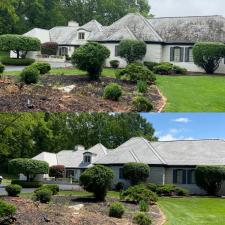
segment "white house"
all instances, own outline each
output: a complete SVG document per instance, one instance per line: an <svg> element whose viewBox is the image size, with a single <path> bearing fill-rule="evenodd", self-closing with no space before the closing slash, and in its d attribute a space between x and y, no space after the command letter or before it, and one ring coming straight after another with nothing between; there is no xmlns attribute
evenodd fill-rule
<svg viewBox="0 0 225 225"><path fill-rule="evenodd" d="M66 168L66 172L65 177L74 177L75 179L79 179L80 175L85 169L97 164L108 166L112 169L115 175L114 184L120 181L128 183L123 177L123 167L126 163L133 162L141 162L149 165L150 169L150 175L148 179L150 182L160 184L174 184L186 188L193 194L204 194L204 191L197 186L195 180L195 172L196 166L205 165L221 165L225 166L225 140L187 140L181 141L151 142L141 137L137 137L129 140L114 150L108 150L103 145L99 144L95 146L87 151L81 146L76 147L75 150L62 151L56 154L48 153L42 153L33 159L43 160L47 162L51 165L58 163L55 165L64 165ZM221 194L225 195L225 184L221 189Z"/></svg>
<svg viewBox="0 0 225 225"><path fill-rule="evenodd" d="M76 48L88 41L93 41L101 43L109 49L111 53L110 58L106 61L106 66L109 66L109 61L113 59L119 59L121 68L122 67L126 66L126 62L118 56L118 45L121 40L126 39L143 40L147 45L147 52L144 61L163 62L171 62L179 66L184 67L193 72L200 72L203 70L196 66L193 62L192 48L195 43L201 41L221 42L225 43L225 18L222 16L207 16L185 17L152 18L148 19L139 14L132 14L132 13L125 16L108 27L103 26L95 20L93 20L86 24L80 27L76 22L69 22L68 27L56 27L49 30L50 31L36 28L24 35L28 36L37 37L43 42L53 41L59 43L59 55L72 54ZM225 65L223 61L218 69L217 73L225 73Z"/></svg>

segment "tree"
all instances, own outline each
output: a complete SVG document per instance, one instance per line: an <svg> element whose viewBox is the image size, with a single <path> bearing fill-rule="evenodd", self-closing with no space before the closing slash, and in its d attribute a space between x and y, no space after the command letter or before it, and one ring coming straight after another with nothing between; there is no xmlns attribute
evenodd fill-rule
<svg viewBox="0 0 225 225"><path fill-rule="evenodd" d="M208 194L212 195L216 195L219 191L221 188L223 181L224 183L225 177L225 167L223 166L200 166L196 168L196 172L195 177L196 175L196 184L201 188L205 190Z"/></svg>
<svg viewBox="0 0 225 225"><path fill-rule="evenodd" d="M9 34L5 35L1 35L0 38L0 50L3 51L11 51L11 50L15 52L17 56L17 58L20 58L21 56L25 58L28 51L39 51L40 49L41 44L39 39L30 37L27 37L19 35L12 35ZM22 51L22 55L21 53Z"/></svg>
<svg viewBox="0 0 225 225"><path fill-rule="evenodd" d="M41 46L41 53L44 55L57 55L58 47L58 43L52 42L45 42L47 43L43 43Z"/></svg>
<svg viewBox="0 0 225 225"><path fill-rule="evenodd" d="M146 181L149 176L150 172L150 170L149 166L143 163L128 163L124 165L123 170L123 174L124 178L130 181L132 185L135 185Z"/></svg>
<svg viewBox="0 0 225 225"><path fill-rule="evenodd" d="M138 60L142 60L146 53L147 48L145 43L142 41L134 40L130 40L126 39L128 40L122 40L119 45L119 55L127 61L127 63L131 63Z"/></svg>
<svg viewBox="0 0 225 225"><path fill-rule="evenodd" d="M102 70L106 59L110 56L110 51L104 46L100 44L96 43L89 43L82 46L77 49L76 50L72 56L72 62L74 66L76 66L80 69L88 72L89 77L94 80L97 80L101 75Z"/></svg>
<svg viewBox="0 0 225 225"><path fill-rule="evenodd" d="M35 177L35 175L42 174L48 174L49 170L49 166L47 162L37 160L29 159L23 158L25 159L19 158L18 159L14 159L9 162L9 172L13 174L23 174L26 176L27 180L28 181L32 181Z"/></svg>
<svg viewBox="0 0 225 225"><path fill-rule="evenodd" d="M225 57L225 46L223 43L211 42L201 42L196 44L195 43L193 50L194 63L198 66L202 68L209 74L213 74L218 68L221 61L221 59Z"/></svg>
<svg viewBox="0 0 225 225"><path fill-rule="evenodd" d="M114 175L112 170L110 168L100 165L98 165L88 169L84 172L82 174L80 178L80 182L81 186L83 186L86 191L92 192L97 200L104 201L107 194L107 192L110 187L111 186Z"/></svg>
<svg viewBox="0 0 225 225"><path fill-rule="evenodd" d="M65 166L63 165L54 165L56 166L51 166L49 170L49 176L52 177L59 178L63 178L64 176L65 170Z"/></svg>

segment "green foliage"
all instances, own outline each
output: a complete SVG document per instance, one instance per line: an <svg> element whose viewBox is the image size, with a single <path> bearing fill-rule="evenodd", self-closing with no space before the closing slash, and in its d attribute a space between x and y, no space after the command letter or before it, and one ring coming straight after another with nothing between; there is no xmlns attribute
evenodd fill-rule
<svg viewBox="0 0 225 225"><path fill-rule="evenodd" d="M118 218L122 218L123 215L125 211L124 205L122 203L118 202L115 202L111 204L109 210L109 216L112 217Z"/></svg>
<svg viewBox="0 0 225 225"><path fill-rule="evenodd" d="M41 54L44 55L57 55L58 47L58 43L52 42L45 42L47 43L43 43L41 46Z"/></svg>
<svg viewBox="0 0 225 225"><path fill-rule="evenodd" d="M59 185L55 184L48 184L50 185L45 185L40 188L42 188L47 189L51 191L52 191L52 195L57 195L59 191Z"/></svg>
<svg viewBox="0 0 225 225"><path fill-rule="evenodd" d="M141 212L148 212L149 210L149 206L147 202L143 200L142 199L139 203L139 208Z"/></svg>
<svg viewBox="0 0 225 225"><path fill-rule="evenodd" d="M48 73L51 69L51 65L49 63L41 62L37 62L31 65L31 66L37 69L39 69L37 70L41 73L39 74L44 74Z"/></svg>
<svg viewBox="0 0 225 225"><path fill-rule="evenodd" d="M42 203L49 203L51 200L52 196L52 192L51 190L42 188L42 189L39 190L34 193L34 196L36 201L40 201Z"/></svg>
<svg viewBox="0 0 225 225"><path fill-rule="evenodd" d="M139 212L134 216L133 221L134 224L143 225L151 225L152 223L151 219L144 213L143 212Z"/></svg>
<svg viewBox="0 0 225 225"><path fill-rule="evenodd" d="M215 195L218 194L218 193L221 188L223 181L224 183L225 177L225 167L223 166L198 166L196 169L195 176L196 174L196 184L201 188L211 195Z"/></svg>
<svg viewBox="0 0 225 225"><path fill-rule="evenodd" d="M104 46L100 44L96 43L88 43L84 45L83 45L77 49L76 50L73 54L72 57L72 64L82 70L87 71L90 78L90 79L97 80L101 75L102 70L106 59L110 56L110 51Z"/></svg>
<svg viewBox="0 0 225 225"><path fill-rule="evenodd" d="M0 62L0 74L2 74L3 73L5 69L4 64L3 66Z"/></svg>
<svg viewBox="0 0 225 225"><path fill-rule="evenodd" d="M137 91L140 93L146 93L148 89L148 85L146 81L139 80L141 81L137 81Z"/></svg>
<svg viewBox="0 0 225 225"><path fill-rule="evenodd" d="M173 74L173 64L165 62L163 63L161 63L154 67L153 68L154 73L162 75L168 75Z"/></svg>
<svg viewBox="0 0 225 225"><path fill-rule="evenodd" d="M125 185L123 182L118 182L115 186L115 190L118 191L122 191L124 189Z"/></svg>
<svg viewBox="0 0 225 225"><path fill-rule="evenodd" d="M63 165L54 165L56 166L51 166L49 169L49 176L52 177L59 178L63 178L65 170L65 166Z"/></svg>
<svg viewBox="0 0 225 225"><path fill-rule="evenodd" d="M110 63L111 67L115 69L117 69L119 66L120 62L117 60L111 60Z"/></svg>
<svg viewBox="0 0 225 225"><path fill-rule="evenodd" d="M21 36L23 35L17 35L7 34L5 35L1 35L0 38L0 50L3 51L13 51L17 54L17 58L22 57L24 59L28 51L39 51L40 49L41 43L39 39L31 37ZM22 55L21 53L20 51L22 51Z"/></svg>
<svg viewBox="0 0 225 225"><path fill-rule="evenodd" d="M179 74L183 75L187 74L187 70L188 69L184 68L174 65L173 68L173 70L175 74Z"/></svg>
<svg viewBox="0 0 225 225"><path fill-rule="evenodd" d="M25 83L26 84L36 84L39 80L40 76L39 78L40 73L38 69L36 67L30 66L25 68L24 68L20 75L20 81Z"/></svg>
<svg viewBox="0 0 225 225"><path fill-rule="evenodd" d="M5 187L5 189L8 194L8 196L15 197L16 197L21 193L22 187L19 185L15 184L11 184L11 185Z"/></svg>
<svg viewBox="0 0 225 225"><path fill-rule="evenodd" d="M213 74L218 68L222 58L224 58L225 54L225 46L223 43L211 42L199 42L201 43L196 43L193 48L193 53L194 63L198 66L202 68L209 74Z"/></svg>
<svg viewBox="0 0 225 225"><path fill-rule="evenodd" d="M124 165L123 170L123 174L124 178L130 181L132 185L135 185L146 181L149 176L150 172L150 169L148 165L143 163L128 163Z"/></svg>
<svg viewBox="0 0 225 225"><path fill-rule="evenodd" d="M24 59L23 57L22 59L20 58L21 59L7 57L3 57L1 60L2 64L5 65L23 66L27 66L30 65L36 61L34 59L26 58Z"/></svg>
<svg viewBox="0 0 225 225"><path fill-rule="evenodd" d="M151 112L149 111L153 110L153 106L149 101L148 99L143 96L136 96L133 100L133 102L132 102L134 110L136 110L138 112Z"/></svg>
<svg viewBox="0 0 225 225"><path fill-rule="evenodd" d="M109 168L104 166L98 165L88 169L84 172L82 174L80 178L80 182L81 186L83 186L86 191L92 192L97 200L104 201L107 194L108 189L111 187L112 181L114 176L113 171Z"/></svg>
<svg viewBox="0 0 225 225"><path fill-rule="evenodd" d="M143 41L133 40L122 40L119 45L119 55L127 61L127 63L131 63L136 61L138 60L142 60L143 58L146 54L147 49L146 45Z"/></svg>
<svg viewBox="0 0 225 225"><path fill-rule="evenodd" d="M0 224L3 225L10 224L12 223L8 223L12 217L13 217L16 212L16 207L14 205L6 203L6 202L0 200Z"/></svg>
<svg viewBox="0 0 225 225"><path fill-rule="evenodd" d="M143 64L137 62L129 64L126 68L122 70L118 73L118 77L123 77L123 76L132 81L137 82L139 80L148 81L146 82L154 83L156 79L155 75L146 67Z"/></svg>
<svg viewBox="0 0 225 225"><path fill-rule="evenodd" d="M10 161L9 164L9 169L10 173L14 174L18 174L22 173L23 174L27 177L27 181L30 181L35 178L35 175L40 174L48 174L49 170L49 166L47 162L43 161L36 160L30 159L26 159L18 158L20 159L15 159Z"/></svg>
<svg viewBox="0 0 225 225"><path fill-rule="evenodd" d="M116 83L109 83L111 84L107 85L104 91L104 98L109 99L114 101L118 101L119 99L122 95L122 87Z"/></svg>
<svg viewBox="0 0 225 225"><path fill-rule="evenodd" d="M23 188L38 188L42 186L42 182L38 181L28 181L16 180L12 180L11 184L16 184L22 187Z"/></svg>
<svg viewBox="0 0 225 225"><path fill-rule="evenodd" d="M156 203L158 199L156 194L153 192L147 189L145 185L143 184L139 184L141 185L130 186L128 189L121 192L120 197L121 199L129 202L133 202L138 203L143 200L144 201L150 204L155 204L155 201Z"/></svg>
<svg viewBox="0 0 225 225"><path fill-rule="evenodd" d="M153 71L153 69L154 67L159 65L159 63L147 61L145 61L144 64L149 70Z"/></svg>

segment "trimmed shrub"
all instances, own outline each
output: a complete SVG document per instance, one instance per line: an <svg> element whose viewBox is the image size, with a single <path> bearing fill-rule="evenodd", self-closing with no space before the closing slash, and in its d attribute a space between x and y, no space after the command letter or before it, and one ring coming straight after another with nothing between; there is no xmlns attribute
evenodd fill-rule
<svg viewBox="0 0 225 225"><path fill-rule="evenodd" d="M188 190L183 188L177 187L176 186L175 191L176 195L179 196L188 196L189 194Z"/></svg>
<svg viewBox="0 0 225 225"><path fill-rule="evenodd" d="M147 189L145 185L143 184L140 185L130 186L128 189L121 192L120 197L121 199L129 202L133 202L138 203L143 200L144 201L150 204L155 204L155 201L156 203L158 199L156 194L153 192Z"/></svg>
<svg viewBox="0 0 225 225"><path fill-rule="evenodd" d="M11 184L11 185L5 187L5 189L8 194L8 196L15 197L16 197L21 193L22 187L19 185L15 184Z"/></svg>
<svg viewBox="0 0 225 225"><path fill-rule="evenodd" d="M130 181L132 185L135 185L146 181L149 176L150 172L150 169L148 165L143 163L128 163L124 165L123 170L123 174L124 178Z"/></svg>
<svg viewBox="0 0 225 225"><path fill-rule="evenodd" d="M44 63L40 62L35 62L37 63L32 64L32 67L34 67L41 73L39 74L43 74L41 75L48 73L51 69L51 65L48 63L42 62Z"/></svg>
<svg viewBox="0 0 225 225"><path fill-rule="evenodd" d="M49 166L47 162L38 160L28 159L24 158L20 158L18 159L14 159L10 161L9 162L9 172L12 174L23 174L27 177L27 181L32 181L35 177L36 175L41 174L48 174L49 170Z"/></svg>
<svg viewBox="0 0 225 225"><path fill-rule="evenodd" d="M39 76L40 74L38 69L32 66L31 66L24 68L20 75L20 81L25 83L26 84L36 84L39 80Z"/></svg>
<svg viewBox="0 0 225 225"><path fill-rule="evenodd" d="M111 204L109 210L109 216L112 217L118 218L122 218L123 215L125 211L125 209L122 203L118 202L115 202Z"/></svg>
<svg viewBox="0 0 225 225"><path fill-rule="evenodd" d="M184 68L174 65L173 68L173 70L175 74L179 74L183 75L187 74L187 70L188 69Z"/></svg>
<svg viewBox="0 0 225 225"><path fill-rule="evenodd" d="M27 182L29 181L16 180L12 180L11 184L16 184L22 187L23 188L38 188L42 186L43 185L42 182L36 181L31 181Z"/></svg>
<svg viewBox="0 0 225 225"><path fill-rule="evenodd" d="M52 196L52 192L51 190L42 188L43 189L41 189L37 191L36 190L34 196L36 201L40 201L42 203L47 203L51 201Z"/></svg>
<svg viewBox="0 0 225 225"><path fill-rule="evenodd" d="M1 57L1 62L3 65L7 65L22 66L28 66L34 63L36 61L33 59L27 58L23 59L19 58L21 59L14 58L4 57L2 59Z"/></svg>
<svg viewBox="0 0 225 225"><path fill-rule="evenodd" d="M59 192L59 185L55 184L47 184L49 185L45 185L40 188L42 188L47 189L52 191L52 195L57 195Z"/></svg>
<svg viewBox="0 0 225 225"><path fill-rule="evenodd" d="M153 70L154 73L162 75L168 75L173 74L173 65L170 63L164 62L166 63L161 63L154 67Z"/></svg>
<svg viewBox="0 0 225 225"><path fill-rule="evenodd" d="M7 35L1 35L0 38L0 51L13 51L17 54L17 58L21 58L19 57L25 58L28 51L39 51L41 46L41 43L39 39L37 38L29 37L21 35L9 34L5 34Z"/></svg>
<svg viewBox="0 0 225 225"><path fill-rule="evenodd" d="M16 207L14 205L6 203L6 202L0 200L0 224L4 225L8 224L12 224L11 221L10 221L16 212Z"/></svg>
<svg viewBox="0 0 225 225"><path fill-rule="evenodd" d="M131 63L138 60L142 60L143 58L146 54L147 48L145 42L136 40L122 40L119 45L118 47L119 51L119 55L123 58L129 63Z"/></svg>
<svg viewBox="0 0 225 225"><path fill-rule="evenodd" d="M52 177L59 178L63 178L65 171L65 166L63 165L54 165L56 166L51 166L49 169L49 176Z"/></svg>
<svg viewBox="0 0 225 225"><path fill-rule="evenodd" d="M44 55L57 55L58 47L58 43L54 42L45 42L47 43L43 43L41 46L41 54Z"/></svg>
<svg viewBox="0 0 225 225"><path fill-rule="evenodd" d="M210 195L217 195L225 179L225 167L223 166L198 166L196 169L195 175L196 177L196 183L200 188L204 190Z"/></svg>
<svg viewBox="0 0 225 225"><path fill-rule="evenodd" d="M114 176L113 171L109 168L101 165L97 165L93 167L88 169L83 172L80 178L80 185L87 191L94 193L94 195L97 200L104 201L107 194L108 189L111 187L112 181Z"/></svg>
<svg viewBox="0 0 225 225"><path fill-rule="evenodd" d="M119 72L118 72L117 76L119 77L123 77L123 76L128 79L132 81L137 82L139 80L146 81L152 83L154 83L156 79L155 75L146 67L142 64L137 62L129 64L125 69L124 69Z"/></svg>
<svg viewBox="0 0 225 225"><path fill-rule="evenodd" d="M125 185L123 182L118 182L115 186L115 190L118 191L122 191L124 189Z"/></svg>
<svg viewBox="0 0 225 225"><path fill-rule="evenodd" d="M132 102L134 110L138 112L151 112L149 111L153 110L153 106L148 100L148 99L143 96L136 96L135 98L134 96L133 102Z"/></svg>
<svg viewBox="0 0 225 225"><path fill-rule="evenodd" d="M145 63L144 61L144 65L150 70L151 70L152 72L154 67L159 65L159 63L146 61Z"/></svg>
<svg viewBox="0 0 225 225"><path fill-rule="evenodd" d="M105 99L109 99L114 101L118 101L119 99L122 95L122 87L116 83L109 83L111 84L107 85L104 91L104 97Z"/></svg>
<svg viewBox="0 0 225 225"><path fill-rule="evenodd" d="M98 80L101 75L102 70L106 59L110 56L110 52L109 49L102 45L97 43L88 43L84 45L83 45L77 49L76 50L73 54L72 57L72 64L82 70L87 71L90 78L90 79L94 80Z"/></svg>
<svg viewBox="0 0 225 225"><path fill-rule="evenodd" d="M117 60L111 60L110 62L110 66L115 69L117 69L119 66L120 62Z"/></svg>
<svg viewBox="0 0 225 225"><path fill-rule="evenodd" d="M0 64L0 74L2 74L3 73L5 69L4 65Z"/></svg>
<svg viewBox="0 0 225 225"><path fill-rule="evenodd" d="M148 212L149 211L149 207L148 203L143 200L142 199L139 203L139 210L142 212Z"/></svg>
<svg viewBox="0 0 225 225"><path fill-rule="evenodd" d="M151 219L144 213L143 212L139 212L134 216L133 221L134 224L143 225L151 225L152 223Z"/></svg>
<svg viewBox="0 0 225 225"><path fill-rule="evenodd" d="M213 74L218 68L221 61L221 59L225 57L225 46L223 43L211 42L199 42L201 43L196 43L193 48L193 53L194 63L198 66L202 68L209 74Z"/></svg>
<svg viewBox="0 0 225 225"><path fill-rule="evenodd" d="M146 93L148 89L148 85L146 81L139 80L138 82L137 80L137 91L140 93Z"/></svg>

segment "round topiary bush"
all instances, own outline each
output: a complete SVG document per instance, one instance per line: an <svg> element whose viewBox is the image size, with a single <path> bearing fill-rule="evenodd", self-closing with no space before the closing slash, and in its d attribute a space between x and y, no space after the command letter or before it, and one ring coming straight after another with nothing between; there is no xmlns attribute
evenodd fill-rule
<svg viewBox="0 0 225 225"><path fill-rule="evenodd" d="M112 217L118 218L122 218L123 215L125 211L125 208L122 203L118 202L115 202L111 204L109 210L109 216Z"/></svg>
<svg viewBox="0 0 225 225"><path fill-rule="evenodd" d="M16 197L21 193L22 187L20 185L12 184L10 185L5 187L5 189L8 194L8 196L15 197Z"/></svg>
<svg viewBox="0 0 225 225"><path fill-rule="evenodd" d="M20 76L20 81L25 83L26 84L36 84L39 80L39 76L40 74L38 69L34 67L30 66L25 68L24 69L21 73Z"/></svg>
<svg viewBox="0 0 225 225"><path fill-rule="evenodd" d="M33 64L30 66L34 67L39 70L40 74L43 74L41 75L48 73L51 69L51 65L48 63L42 62L44 63L40 62L37 62Z"/></svg>
<svg viewBox="0 0 225 225"><path fill-rule="evenodd" d="M133 221L134 224L143 225L151 225L152 223L151 219L144 213L143 212L139 212L134 216Z"/></svg>
<svg viewBox="0 0 225 225"><path fill-rule="evenodd" d="M0 74L2 74L3 73L5 69L4 65L0 64Z"/></svg>
<svg viewBox="0 0 225 225"><path fill-rule="evenodd" d="M47 189L52 191L52 195L57 195L59 192L59 185L55 184L47 184L49 185L45 185L42 187L41 188Z"/></svg>
<svg viewBox="0 0 225 225"><path fill-rule="evenodd" d="M136 96L133 100L133 102L132 102L134 110L138 112L151 112L149 111L153 110L153 106L148 100L148 99L143 96Z"/></svg>
<svg viewBox="0 0 225 225"><path fill-rule="evenodd" d="M12 205L0 200L0 224L4 225L7 224L12 224L10 220L11 220L11 219L14 215L16 212L16 207L13 205Z"/></svg>
<svg viewBox="0 0 225 225"><path fill-rule="evenodd" d="M48 189L42 188L38 190L36 192L35 190L34 196L36 201L40 201L42 203L47 203L51 201L52 195L52 191Z"/></svg>
<svg viewBox="0 0 225 225"><path fill-rule="evenodd" d="M117 69L118 68L120 63L119 62L118 60L111 60L110 62L110 66L115 69Z"/></svg>
<svg viewBox="0 0 225 225"><path fill-rule="evenodd" d="M104 91L104 98L107 99L115 101L118 101L121 96L122 96L122 90L121 86L115 83L109 83L111 84L107 85Z"/></svg>

